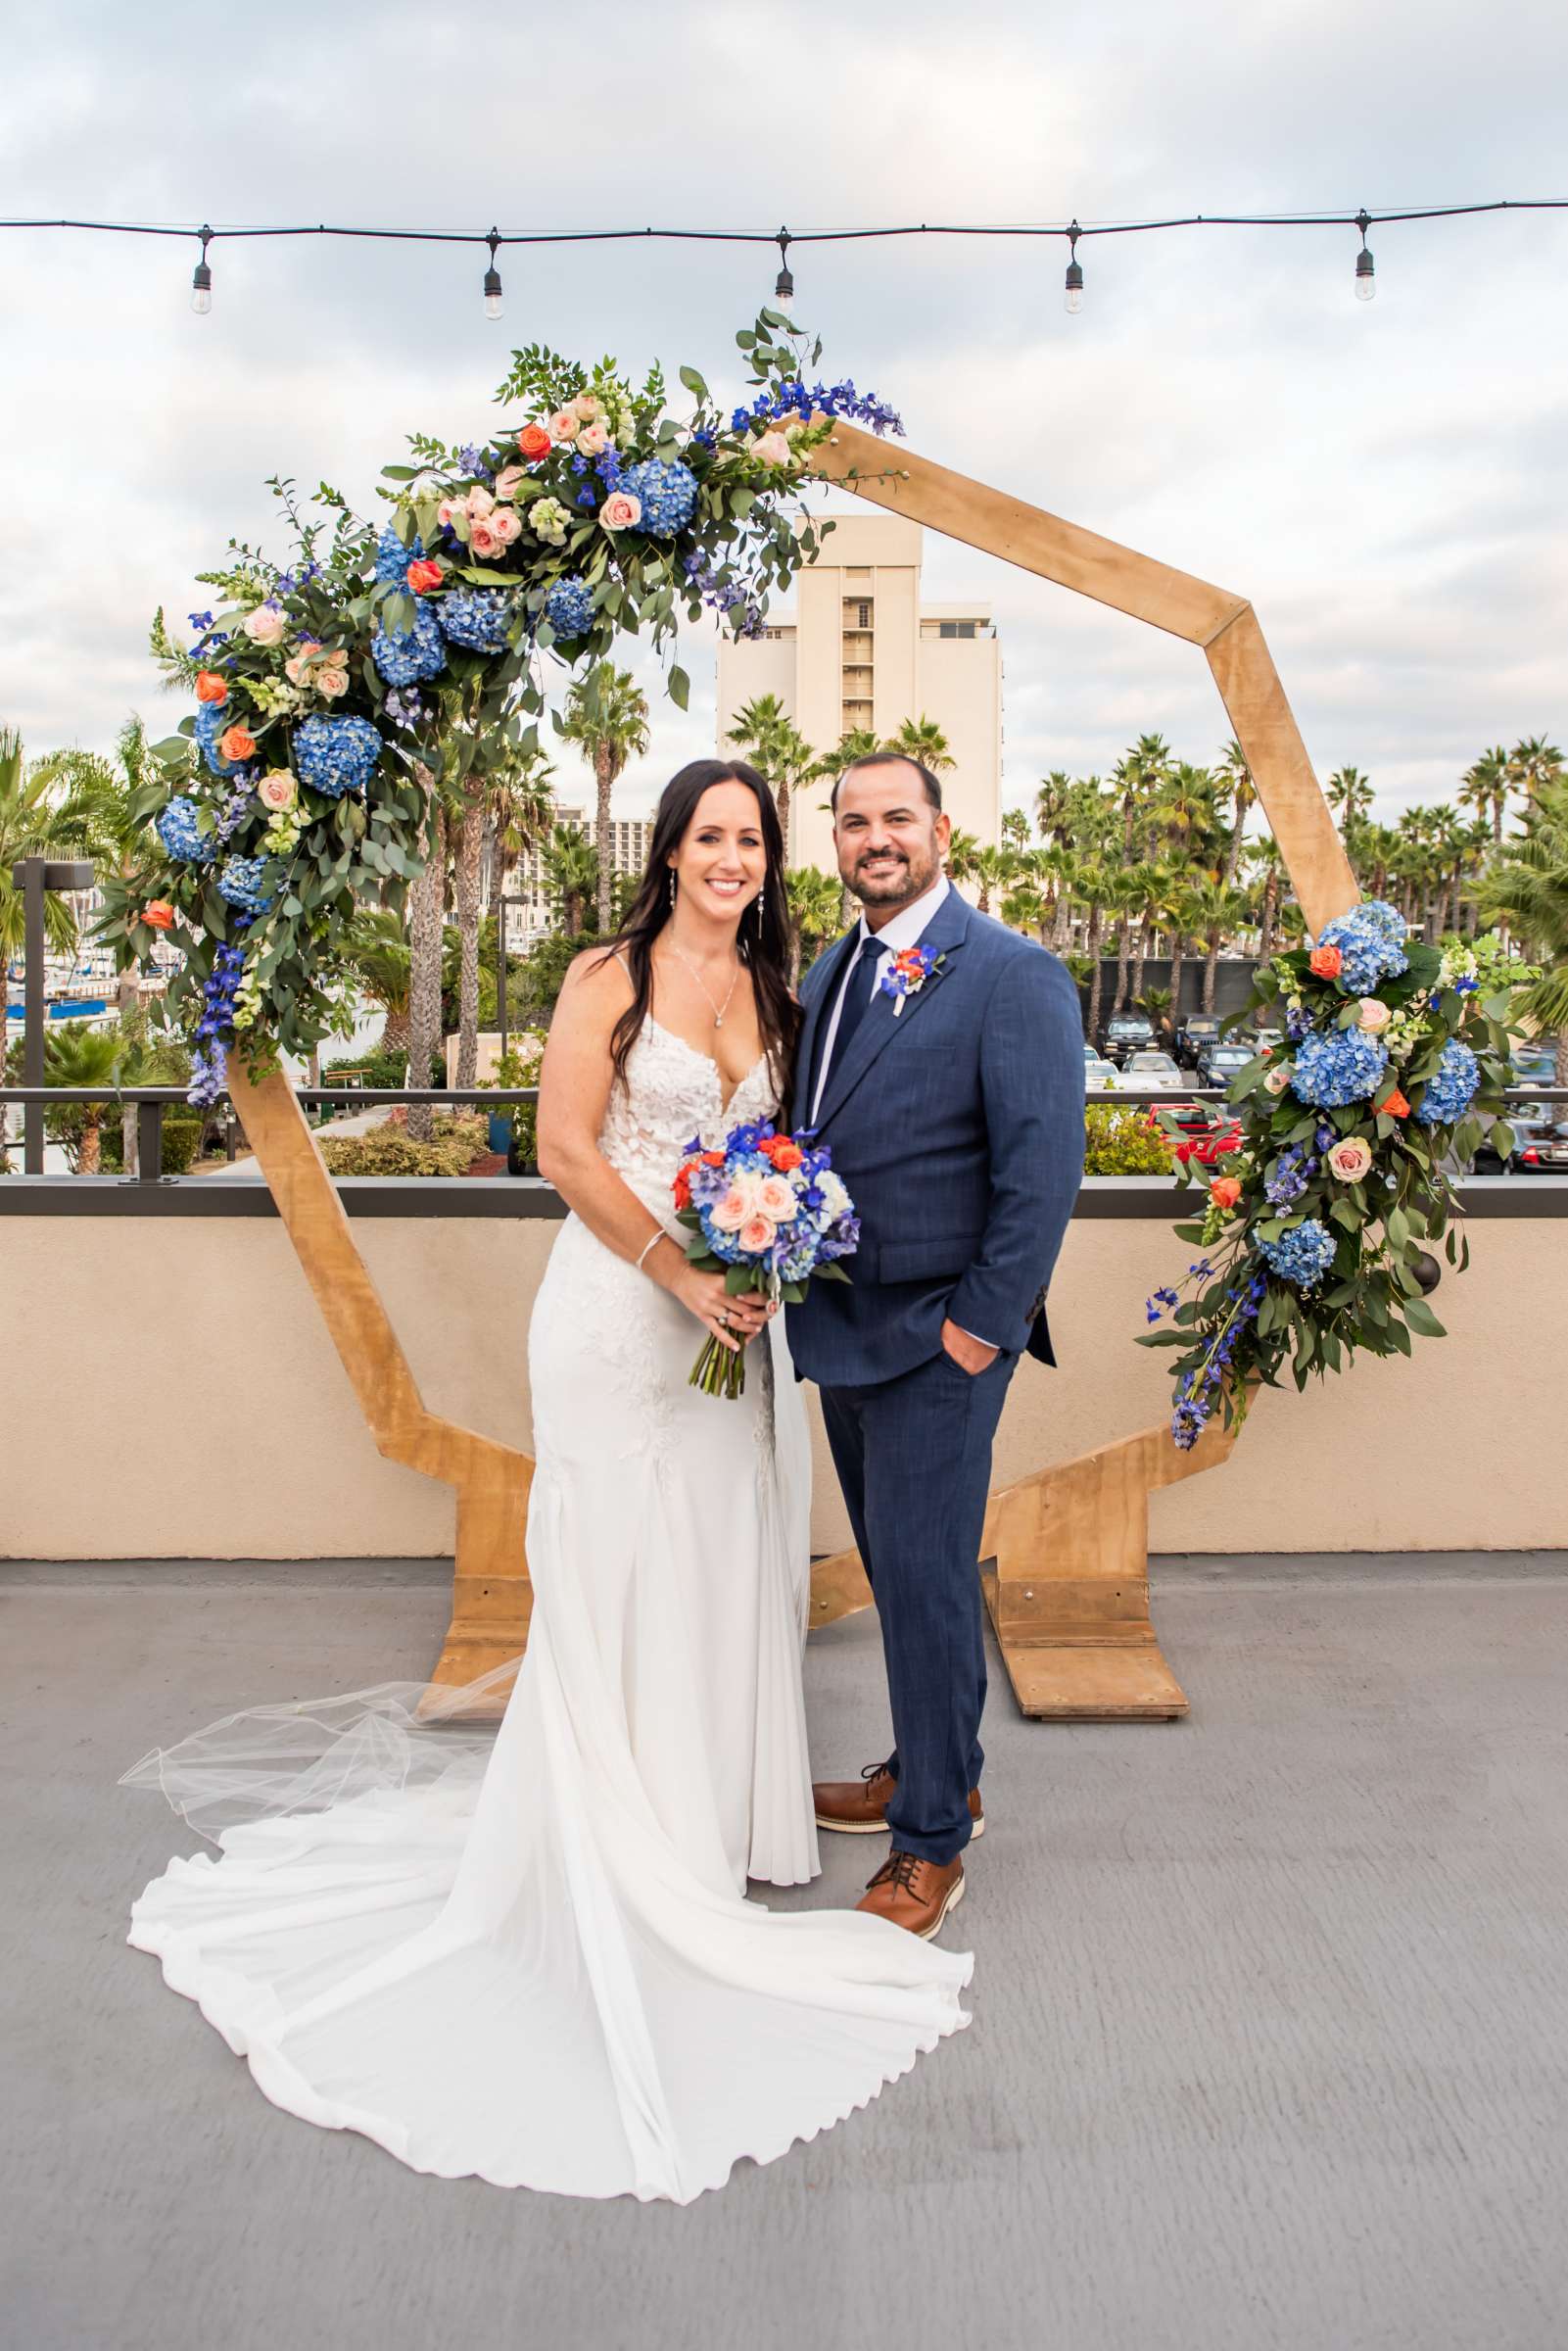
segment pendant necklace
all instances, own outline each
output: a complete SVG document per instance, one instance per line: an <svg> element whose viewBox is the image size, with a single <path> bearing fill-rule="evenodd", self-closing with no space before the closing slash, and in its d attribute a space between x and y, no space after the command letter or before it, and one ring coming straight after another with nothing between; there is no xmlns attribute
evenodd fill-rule
<svg viewBox="0 0 1568 2351"><path fill-rule="evenodd" d="M740 969L738 959L733 973L729 989L722 1004L716 1003L712 994L696 968L684 953L672 937L669 942L671 948L696 983L713 1012L715 1030L721 1028L735 991Z"/></svg>

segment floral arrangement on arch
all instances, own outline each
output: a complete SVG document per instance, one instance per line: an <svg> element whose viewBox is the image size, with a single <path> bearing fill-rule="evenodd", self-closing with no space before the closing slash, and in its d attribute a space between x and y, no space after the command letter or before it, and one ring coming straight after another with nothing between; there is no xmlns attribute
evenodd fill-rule
<svg viewBox="0 0 1568 2351"><path fill-rule="evenodd" d="M737 635L757 632L770 600L816 552L823 531L797 505L810 455L839 416L901 432L894 412L850 383L806 385L800 340L780 313L765 311L736 341L749 363L751 399L723 415L694 368L679 370L693 412L672 417L657 367L635 389L608 359L590 369L537 347L516 354L497 400L522 412L485 445L456 449L414 435L414 464L386 467L391 518L378 532L324 484L315 499L336 520L302 520L291 482L272 481L296 539L287 567L233 540L224 566L197 576L218 593L216 608L191 614L194 642L178 644L159 612L151 643L167 681L193 695L196 709L155 752L157 771L134 811L152 824L158 847L137 870L107 886L100 932L124 965L145 957L162 931L185 950L168 994L196 1048L192 1102L212 1104L226 1084L226 1050L243 1037L258 1068L312 1049L334 1027L349 973L341 946L356 903L399 905L424 866L431 788L439 775L469 789L486 757L535 747L546 697L542 656L573 668L604 658L626 633L672 645L680 621L715 608ZM666 687L684 708L689 682L672 663Z"/></svg>
<svg viewBox="0 0 1568 2351"><path fill-rule="evenodd" d="M1513 1139L1501 1117L1509 1071L1508 1018L1512 987L1527 972L1493 934L1439 949L1414 940L1394 906L1373 898L1324 925L1315 941L1275 957L1259 971L1246 1011L1282 1030L1285 1043L1240 1070L1229 1090L1243 1135L1210 1181L1204 1217L1174 1229L1201 1250L1182 1280L1150 1297L1142 1345L1177 1349L1171 1429L1177 1446L1190 1449L1218 1411L1224 1425L1244 1416L1253 1384L1276 1385L1288 1359L1299 1390L1310 1375L1339 1369L1357 1352L1409 1355L1411 1335L1446 1335L1426 1299L1442 1270L1423 1244L1443 1242L1449 1266L1468 1264L1468 1243L1453 1231L1450 1167L1467 1165L1486 1133L1505 1158Z"/></svg>

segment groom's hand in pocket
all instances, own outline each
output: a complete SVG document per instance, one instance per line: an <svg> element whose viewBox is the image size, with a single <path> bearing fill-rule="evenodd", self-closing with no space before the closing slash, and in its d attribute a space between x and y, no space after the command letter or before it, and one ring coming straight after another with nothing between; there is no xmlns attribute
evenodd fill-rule
<svg viewBox="0 0 1568 2351"><path fill-rule="evenodd" d="M948 1319L944 1319L940 1335L944 1351L968 1373L973 1376L984 1371L995 1359L999 1349L984 1344Z"/></svg>

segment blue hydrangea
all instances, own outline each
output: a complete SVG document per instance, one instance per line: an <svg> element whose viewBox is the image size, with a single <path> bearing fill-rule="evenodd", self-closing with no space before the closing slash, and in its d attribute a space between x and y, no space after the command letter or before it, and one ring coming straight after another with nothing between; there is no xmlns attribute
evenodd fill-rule
<svg viewBox="0 0 1568 2351"><path fill-rule="evenodd" d="M1305 1102L1323 1108L1342 1106L1370 1098L1387 1069L1387 1050L1378 1040L1356 1029L1336 1029L1307 1035L1295 1050L1291 1088Z"/></svg>
<svg viewBox="0 0 1568 2351"><path fill-rule="evenodd" d="M375 576L379 583L401 589L406 589L407 568L410 561L422 556L425 551L418 534L406 546L390 524L383 531L377 543Z"/></svg>
<svg viewBox="0 0 1568 2351"><path fill-rule="evenodd" d="M1401 922L1398 938L1391 934L1380 914L1368 919L1364 906L1330 921L1321 931L1316 944L1337 946L1342 957L1339 981L1348 991L1360 993L1374 988L1381 980L1403 973L1408 967L1402 944L1405 930ZM1383 901L1371 901L1372 905L1382 909Z"/></svg>
<svg viewBox="0 0 1568 2351"><path fill-rule="evenodd" d="M219 893L227 903L250 915L260 915L272 904L272 895L263 887L263 878L268 861L264 856L246 857L230 856L218 871L216 885Z"/></svg>
<svg viewBox="0 0 1568 2351"><path fill-rule="evenodd" d="M1335 1238L1319 1219L1311 1218L1283 1231L1276 1239L1259 1241L1259 1250L1273 1272L1303 1291L1315 1287L1332 1264L1335 1253Z"/></svg>
<svg viewBox="0 0 1568 2351"><path fill-rule="evenodd" d="M235 763L222 757L216 747L218 737L230 722L224 714L226 705L206 702L198 703L195 721L195 737L210 769L214 775L225 776L234 772Z"/></svg>
<svg viewBox="0 0 1568 2351"><path fill-rule="evenodd" d="M1457 1038L1450 1038L1444 1048L1439 1067L1426 1083L1422 1099L1413 1112L1414 1121L1424 1126L1453 1125L1465 1114L1480 1082L1480 1071L1473 1049Z"/></svg>
<svg viewBox="0 0 1568 2351"><path fill-rule="evenodd" d="M545 613L557 637L568 641L585 635L593 625L594 608L592 593L580 577L562 578L551 588L546 600Z"/></svg>
<svg viewBox="0 0 1568 2351"><path fill-rule="evenodd" d="M507 590L451 590L440 600L439 623L449 641L480 653L495 654L507 650L508 642L507 625L512 600Z"/></svg>
<svg viewBox="0 0 1568 2351"><path fill-rule="evenodd" d="M394 631L379 627L372 641L371 653L377 670L390 686L403 687L437 676L446 666L446 647L436 612L426 603L417 604L411 629Z"/></svg>
<svg viewBox="0 0 1568 2351"><path fill-rule="evenodd" d="M1408 936L1407 924L1399 909L1385 899L1363 899L1355 910L1361 919L1380 931L1394 945L1402 947Z"/></svg>
<svg viewBox="0 0 1568 2351"><path fill-rule="evenodd" d="M651 457L622 471L621 489L640 499L641 509L640 529L659 537L672 537L689 524L695 506L698 486L695 475L682 462Z"/></svg>
<svg viewBox="0 0 1568 2351"><path fill-rule="evenodd" d="M155 820L156 830L165 848L171 857L188 862L207 863L214 854L213 835L200 829L198 804L188 796L180 795L170 799Z"/></svg>
<svg viewBox="0 0 1568 2351"><path fill-rule="evenodd" d="M368 721L351 716L311 716L296 729L293 741L296 765L301 779L323 796L334 799L362 791L374 769L382 746L382 737Z"/></svg>

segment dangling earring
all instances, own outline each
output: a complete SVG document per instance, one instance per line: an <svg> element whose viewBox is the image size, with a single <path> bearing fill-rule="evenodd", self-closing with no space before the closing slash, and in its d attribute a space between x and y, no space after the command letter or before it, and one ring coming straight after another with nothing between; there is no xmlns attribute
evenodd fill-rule
<svg viewBox="0 0 1568 2351"><path fill-rule="evenodd" d="M675 870L672 866L669 870L669 900L672 913L676 905L677 889L677 882Z"/></svg>
<svg viewBox="0 0 1568 2351"><path fill-rule="evenodd" d="M765 888L759 889L758 895L755 903L759 933L762 927L764 917L765 895Z"/></svg>

